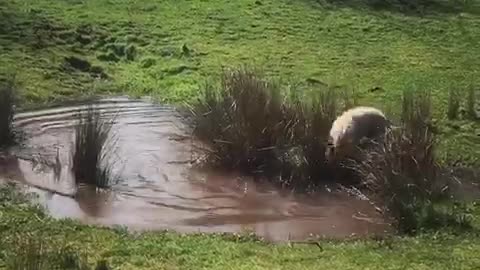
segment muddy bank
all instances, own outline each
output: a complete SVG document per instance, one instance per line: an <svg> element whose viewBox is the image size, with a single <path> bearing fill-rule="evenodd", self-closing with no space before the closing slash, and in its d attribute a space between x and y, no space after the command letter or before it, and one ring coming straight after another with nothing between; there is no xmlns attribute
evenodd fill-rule
<svg viewBox="0 0 480 270"><path fill-rule="evenodd" d="M112 158L114 162L113 172L122 180L109 191L98 191L86 186L75 187L70 170L70 150L72 146L77 113L85 110L86 106L61 107L18 114L15 118L15 126L24 131L25 139L21 145L11 149L9 154L0 158L0 177L29 185L29 190L39 193L39 201L55 218L70 217L89 224L114 225L124 225L134 230L170 229L182 232L236 232L251 231L271 241L303 240L313 235L332 237L346 237L352 235L382 234L392 229L370 203L331 187L313 194L300 194L279 190L269 184L257 182L233 172L224 172L194 169L190 164L199 154L194 145L198 144L188 138L190 130L181 120L180 116L172 107L155 105L146 101L123 98L113 98L96 102L105 117L117 115L113 131L117 140L117 148Z"/></svg>

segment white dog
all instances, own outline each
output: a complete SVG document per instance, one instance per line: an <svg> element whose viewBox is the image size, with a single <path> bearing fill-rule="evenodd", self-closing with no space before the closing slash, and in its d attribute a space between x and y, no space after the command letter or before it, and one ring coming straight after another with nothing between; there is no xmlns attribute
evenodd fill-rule
<svg viewBox="0 0 480 270"><path fill-rule="evenodd" d="M332 125L329 136L328 143L325 154L326 160L329 162L347 156L355 156L357 145L364 139L374 139L385 134L386 128L390 126L390 123L382 112L376 108L370 107L359 106L346 111L335 120Z"/></svg>

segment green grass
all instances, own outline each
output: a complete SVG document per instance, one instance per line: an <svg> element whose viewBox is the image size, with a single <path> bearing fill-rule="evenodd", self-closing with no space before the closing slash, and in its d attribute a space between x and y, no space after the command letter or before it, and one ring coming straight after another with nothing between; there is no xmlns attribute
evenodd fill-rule
<svg viewBox="0 0 480 270"><path fill-rule="evenodd" d="M10 188L0 187L0 269L16 269L8 267L15 262L21 262L15 257L27 254L43 255L50 259L48 261L25 257L25 262L40 262L50 267L32 269L94 269L95 265L105 262L113 269L320 269L373 269L477 269L480 264L478 253L480 246L480 238L476 231L458 235L451 233L426 234L415 237L393 237L382 239L358 240L321 240L319 246L308 244L280 244L274 245L259 241L251 237L238 235L185 235L169 232L129 233L122 228L110 229L83 225L70 220L55 220L45 215L42 210L26 203L24 198ZM84 264L88 264L91 268L79 268ZM65 265L70 265L70 268L54 268ZM34 251L40 244L42 249ZM477 215L480 209L476 206Z"/></svg>
<svg viewBox="0 0 480 270"><path fill-rule="evenodd" d="M343 1L339 4L310 0L253 0L223 1L117 0L54 1L42 0L7 0L0 2L0 12L3 18L0 24L0 78L12 70L16 70L18 81L22 83L23 107L95 94L111 94L122 92L134 95L151 95L163 101L176 103L191 100L198 96L198 90L209 77L221 75L221 65L234 66L247 63L262 67L268 76L290 82L305 84L317 81L350 86L356 89L360 104L373 105L383 108L396 107L404 89L425 89L433 91L434 115L442 135L440 147L444 161L462 159L467 163L477 163L480 152L478 137L479 123L466 119L452 122L447 120L449 90L454 89L466 97L470 88L480 86L480 17L478 0L460 2L437 0L415 12L394 6L381 6L379 1ZM73 68L68 60L73 56L86 60L91 64L87 67Z"/></svg>

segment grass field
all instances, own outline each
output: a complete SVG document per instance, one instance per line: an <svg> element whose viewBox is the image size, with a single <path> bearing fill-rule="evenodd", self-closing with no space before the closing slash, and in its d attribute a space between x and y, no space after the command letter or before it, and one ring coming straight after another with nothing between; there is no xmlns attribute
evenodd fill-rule
<svg viewBox="0 0 480 270"><path fill-rule="evenodd" d="M109 0L59 1L37 0L5 0L0 3L0 13L4 19L0 20L0 79L15 71L21 87L24 107L99 93L103 94L124 93L132 95L151 95L162 101L178 103L195 99L206 80L219 75L223 66L254 65L263 69L268 76L280 80L286 85L303 85L315 88L315 83L321 82L354 88L361 103L396 109L403 89L427 89L433 92L436 117L442 141L441 148L445 159L478 164L480 124L468 120L446 121L448 94L452 88L466 99L468 87L480 88L480 3L476 0L461 2L435 0L420 11L407 12L394 5L379 6L365 2L350 0L330 3L311 0L250 0L228 1Z"/></svg>
<svg viewBox="0 0 480 270"><path fill-rule="evenodd" d="M184 235L166 232L131 234L120 228L115 230L86 226L67 220L58 221L44 215L42 211L25 203L24 199L10 189L2 187L0 191L0 269L26 269L24 268L9 268L15 262L20 264L32 261L42 265L49 264L50 267L28 269L91 269L100 262L105 261L113 269L320 269L477 269L480 264L478 253L480 246L479 232L426 234L415 237L395 237L373 240L320 241L318 245L308 244L268 244L247 236L219 235ZM71 267L82 261L90 266L90 268ZM53 268L66 263L71 268ZM53 266L54 261L63 261ZM34 257L40 253L40 259Z"/></svg>

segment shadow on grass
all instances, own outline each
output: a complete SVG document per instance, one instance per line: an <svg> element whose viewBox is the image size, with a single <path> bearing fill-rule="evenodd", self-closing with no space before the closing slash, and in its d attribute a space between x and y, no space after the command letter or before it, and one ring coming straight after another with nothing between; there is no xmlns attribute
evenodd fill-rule
<svg viewBox="0 0 480 270"><path fill-rule="evenodd" d="M10 2L6 1L0 4L0 16L3 20L0 20L0 34L2 34L2 39L9 41L12 44L19 44L34 49L40 49L48 47L49 45L57 39L60 32L66 30L66 28L59 25L50 19L39 10L32 9L22 10L18 7Z"/></svg>
<svg viewBox="0 0 480 270"><path fill-rule="evenodd" d="M305 1L332 7L338 7L342 8L345 7L359 9L370 9L376 11L387 11L397 13L399 13L410 16L422 16L440 14L451 14L468 13L477 15L480 14L480 4L475 0L459 1L461 0L382 0L307 0Z"/></svg>

